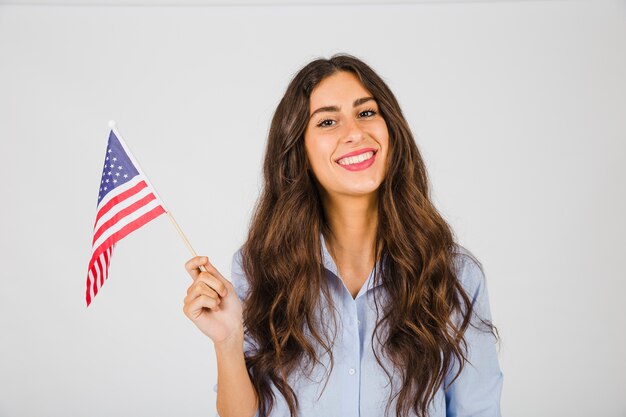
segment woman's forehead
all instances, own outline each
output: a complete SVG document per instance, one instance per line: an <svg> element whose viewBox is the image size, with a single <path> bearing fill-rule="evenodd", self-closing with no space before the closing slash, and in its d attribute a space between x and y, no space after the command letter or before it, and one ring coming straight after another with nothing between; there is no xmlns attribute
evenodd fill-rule
<svg viewBox="0 0 626 417"><path fill-rule="evenodd" d="M309 100L312 108L315 105L320 106L341 106L344 102L351 103L356 99L366 97L371 97L372 95L363 85L357 76L350 72L344 71L339 71L323 79L315 88L312 92Z"/></svg>

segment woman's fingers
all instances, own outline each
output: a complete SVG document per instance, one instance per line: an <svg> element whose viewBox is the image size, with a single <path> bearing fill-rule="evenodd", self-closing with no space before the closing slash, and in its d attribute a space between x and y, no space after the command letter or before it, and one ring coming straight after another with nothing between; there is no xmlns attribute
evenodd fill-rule
<svg viewBox="0 0 626 417"><path fill-rule="evenodd" d="M203 282L197 280L197 281L188 288L187 293L187 299L191 300L201 295L205 295L218 300L219 302L220 297L218 293Z"/></svg>
<svg viewBox="0 0 626 417"><path fill-rule="evenodd" d="M220 296L213 290L205 285L195 285L195 284L187 290L187 296L185 297L185 301L194 299L202 295L206 295L208 297L214 298L220 302Z"/></svg>
<svg viewBox="0 0 626 417"><path fill-rule="evenodd" d="M203 282L197 281L188 288L187 295L184 299L184 306L183 310L187 316L191 318L191 312L196 312L198 308L205 307L214 310L219 310L219 305L221 302L220 296ZM196 319L199 314L193 314Z"/></svg>
<svg viewBox="0 0 626 417"><path fill-rule="evenodd" d="M206 262L203 264L207 272L216 277L220 279L220 280L225 286L230 287L231 285L230 281L223 276L210 262L206 257Z"/></svg>
<svg viewBox="0 0 626 417"><path fill-rule="evenodd" d="M201 295L192 300L187 300L187 296L185 303L184 312L189 318L193 319L197 319L200 315L203 308L206 308L214 311L219 310L219 302L214 298L205 295Z"/></svg>
<svg viewBox="0 0 626 417"><path fill-rule="evenodd" d="M205 256L197 256L192 258L185 263L185 268L194 281L195 281L198 276L201 272L199 268L200 266L205 264L209 259Z"/></svg>
<svg viewBox="0 0 626 417"><path fill-rule="evenodd" d="M188 293L190 292L192 287L197 286L206 287L211 289L216 292L219 296L224 297L228 294L227 289L223 282L213 275L207 272L200 272L192 285L188 288Z"/></svg>

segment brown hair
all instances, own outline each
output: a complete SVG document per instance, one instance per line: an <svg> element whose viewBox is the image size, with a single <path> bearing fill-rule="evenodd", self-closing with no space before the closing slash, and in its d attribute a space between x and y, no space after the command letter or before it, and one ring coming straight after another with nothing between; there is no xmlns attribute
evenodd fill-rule
<svg viewBox="0 0 626 417"><path fill-rule="evenodd" d="M286 379L298 366L319 364L318 347L329 356L332 371L332 340L330 328L315 318L321 296L333 306L325 282L320 234L330 235L314 176L308 166L303 137L309 118L309 99L312 91L322 80L338 71L348 71L356 75L377 102L388 129L390 141L386 175L378 191L378 226L374 252L382 267L376 271L375 279L394 302L393 306L376 301L378 319L371 346L379 346L383 352L374 352L378 362L392 381L392 371L385 369L379 355L384 353L402 377L400 389L391 391L387 412L392 399L396 399L395 415L406 416L411 411L423 417L449 369L458 362L457 378L467 360L464 336L472 314L472 303L456 276L454 265L454 233L430 201L427 173L421 155L395 97L383 80L365 62L346 54L339 54L327 59L315 59L299 71L290 83L272 119L263 167L264 185L252 218L248 237L242 249L243 268L248 280L249 290L244 309L244 323L247 333L258 347L245 358L259 401L259 415L265 417L270 413L275 401L272 385L284 396L292 417L297 415L298 399Z"/></svg>

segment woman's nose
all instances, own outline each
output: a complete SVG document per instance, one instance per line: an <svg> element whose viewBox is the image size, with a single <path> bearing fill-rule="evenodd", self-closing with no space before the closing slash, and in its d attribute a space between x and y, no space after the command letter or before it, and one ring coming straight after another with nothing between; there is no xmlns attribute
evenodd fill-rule
<svg viewBox="0 0 626 417"><path fill-rule="evenodd" d="M349 118L346 124L345 141L356 142L361 141L364 137L364 132L362 128L359 124L358 121L351 118Z"/></svg>

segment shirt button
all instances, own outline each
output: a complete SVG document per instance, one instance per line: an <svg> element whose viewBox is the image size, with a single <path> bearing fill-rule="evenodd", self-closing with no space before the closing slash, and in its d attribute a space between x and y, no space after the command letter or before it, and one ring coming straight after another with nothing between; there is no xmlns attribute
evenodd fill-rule
<svg viewBox="0 0 626 417"><path fill-rule="evenodd" d="M361 326L361 321L359 320L357 320L357 325L360 326Z"/></svg>
<svg viewBox="0 0 626 417"><path fill-rule="evenodd" d="M216 392L217 392L218 386L216 383L213 387L213 391Z"/></svg>
<svg viewBox="0 0 626 417"><path fill-rule="evenodd" d="M354 375L356 372L357 371L353 368L350 368L348 372L349 372L350 375Z"/></svg>

